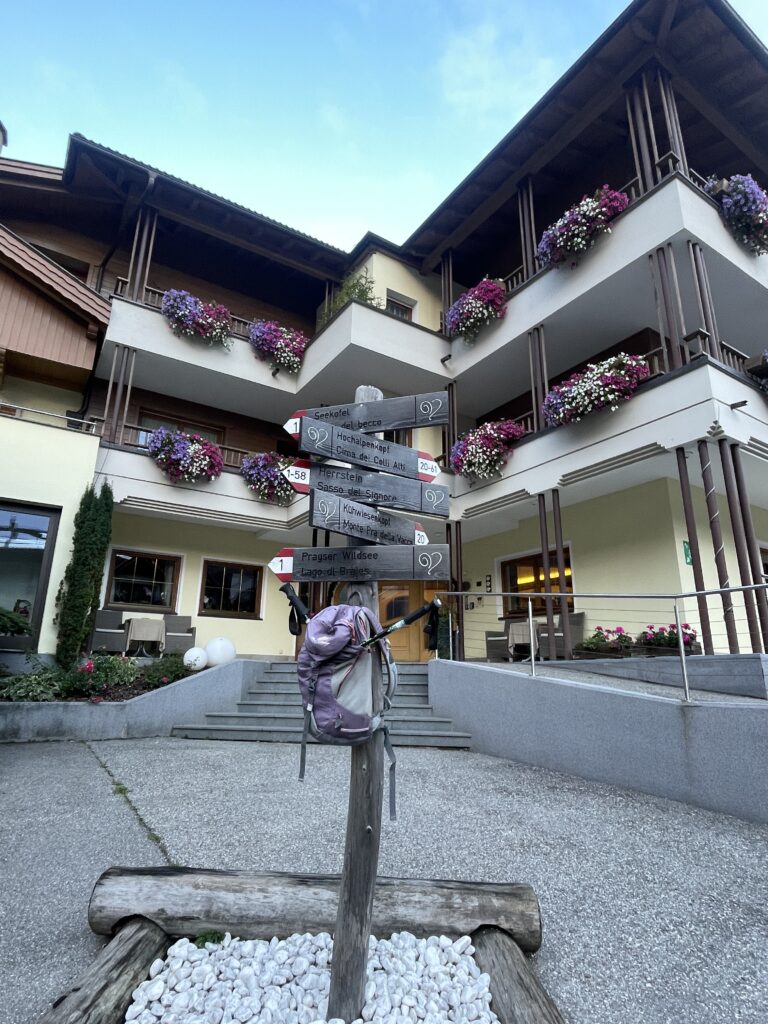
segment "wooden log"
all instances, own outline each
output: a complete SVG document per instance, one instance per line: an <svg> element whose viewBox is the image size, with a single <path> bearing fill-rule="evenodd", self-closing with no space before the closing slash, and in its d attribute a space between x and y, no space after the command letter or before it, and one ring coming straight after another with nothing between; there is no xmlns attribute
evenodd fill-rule
<svg viewBox="0 0 768 1024"><path fill-rule="evenodd" d="M474 958L483 972L490 976L490 989L492 997L491 1009L495 1012L502 1024L566 1024L555 1004L544 989L532 966L512 936L500 928L483 926L472 933L471 937L475 948Z"/></svg>
<svg viewBox="0 0 768 1024"><path fill-rule="evenodd" d="M74 982L69 991L61 995L40 1019L39 1024L122 1024L134 988L147 977L152 962L167 949L170 943L169 937L161 927L143 917L133 917L124 923L82 976Z"/></svg>
<svg viewBox="0 0 768 1024"><path fill-rule="evenodd" d="M97 934L110 934L123 919L139 914L155 922L171 936L196 936L208 931L227 931L244 938L286 937L294 932L333 932L339 893L339 876L207 870L183 867L134 868L113 867L104 872L95 884L88 908L89 925ZM541 945L541 917L537 899L530 885L378 877L371 925L374 935L387 938L392 932L406 930L418 936L470 934L483 925L495 925L508 931L526 952L535 952Z"/></svg>

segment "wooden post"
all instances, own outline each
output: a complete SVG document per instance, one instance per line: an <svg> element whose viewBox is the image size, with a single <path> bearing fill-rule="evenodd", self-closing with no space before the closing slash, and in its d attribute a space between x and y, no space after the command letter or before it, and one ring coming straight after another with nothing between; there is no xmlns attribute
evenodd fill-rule
<svg viewBox="0 0 768 1024"><path fill-rule="evenodd" d="M327 1017L351 1021L359 1017L363 1008L368 951L380 842L383 780L383 732L378 730L370 741L352 748L349 798L344 857L335 930ZM347 583L342 594L342 602L367 607L378 617L378 587L376 583ZM372 649L374 714L382 711L382 667L378 649ZM355 402L369 402L383 399L383 394L378 388L362 386L356 389ZM348 538L347 546L364 546L366 542Z"/></svg>
<svg viewBox="0 0 768 1024"><path fill-rule="evenodd" d="M534 970L513 938L505 931L497 927L482 927L471 935L475 950L475 959L482 971L490 975L493 1001L492 1008L499 1018L507 1024L566 1024L560 1012L543 987Z"/></svg>

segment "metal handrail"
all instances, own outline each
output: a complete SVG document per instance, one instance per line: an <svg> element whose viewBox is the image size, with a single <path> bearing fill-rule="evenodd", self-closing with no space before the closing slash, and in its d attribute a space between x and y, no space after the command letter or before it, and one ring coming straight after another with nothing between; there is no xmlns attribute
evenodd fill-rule
<svg viewBox="0 0 768 1024"><path fill-rule="evenodd" d="M73 425L85 428L82 432L92 434L98 433L95 419L87 420L70 416L60 413L29 407L19 406L8 402L0 401L0 415L9 418L16 418L24 421L25 417L21 413L30 413L47 418L53 418L64 421L69 428L73 430ZM37 422L32 419L26 422ZM12 408L13 412L5 411ZM37 425L51 425L43 423Z"/></svg>
<svg viewBox="0 0 768 1024"><path fill-rule="evenodd" d="M537 598L562 599L589 599L632 600L636 599L657 600L671 600L677 629L678 648L683 686L683 702L690 703L690 692L684 642L678 602L682 599L760 590L768 591L768 581L763 583L676 593L589 593L565 591L561 592L463 591L439 590L435 592L435 596L464 598L473 597L513 597L526 600L531 654L531 676L536 677L535 633L533 609L533 600ZM453 637L452 613L449 606L449 637ZM452 649L449 660L453 660Z"/></svg>

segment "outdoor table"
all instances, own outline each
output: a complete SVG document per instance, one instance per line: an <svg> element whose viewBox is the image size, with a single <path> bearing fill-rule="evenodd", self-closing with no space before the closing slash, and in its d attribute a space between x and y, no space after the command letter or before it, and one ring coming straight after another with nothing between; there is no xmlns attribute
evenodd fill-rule
<svg viewBox="0 0 768 1024"><path fill-rule="evenodd" d="M126 654L130 648L131 643L135 642L139 645L136 653L141 656L148 657L145 645L149 643L157 644L157 653L161 654L165 646L165 624L163 619L155 619L143 617L129 619L126 642Z"/></svg>
<svg viewBox="0 0 768 1024"><path fill-rule="evenodd" d="M515 650L515 646L519 646L524 645L529 654L531 653L531 640L529 624L527 620L510 622L508 632L508 648L510 656L514 658ZM534 623L534 653L538 656L538 634Z"/></svg>

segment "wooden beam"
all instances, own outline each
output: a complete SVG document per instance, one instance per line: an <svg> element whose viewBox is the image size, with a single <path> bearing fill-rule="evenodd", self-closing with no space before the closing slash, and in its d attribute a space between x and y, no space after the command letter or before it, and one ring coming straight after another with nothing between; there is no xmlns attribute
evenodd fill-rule
<svg viewBox="0 0 768 1024"><path fill-rule="evenodd" d="M648 62L654 51L652 47L648 46L639 51L631 62L618 72L614 72L610 82L612 87L604 87L592 106L586 104L579 115L571 119L543 145L535 149L514 175L496 190L446 238L442 239L423 260L421 268L422 272L433 270L446 248L454 248L515 194L521 180L528 176L533 175L564 149L589 125L605 113L615 101L624 82Z"/></svg>
<svg viewBox="0 0 768 1024"><path fill-rule="evenodd" d="M673 87L693 106L750 159L764 170L768 171L768 153L753 142L750 136L716 107L687 76L685 70L675 61L664 56L661 61L674 78Z"/></svg>
<svg viewBox="0 0 768 1024"><path fill-rule="evenodd" d="M533 967L510 935L495 926L477 929L471 936L475 951L474 958L481 970L490 976L492 1000L491 1008L503 1024L565 1024L564 1019L541 983Z"/></svg>
<svg viewBox="0 0 768 1024"><path fill-rule="evenodd" d="M661 48L666 45L678 7L678 0L668 0L664 6L663 12L656 37L656 45Z"/></svg>

